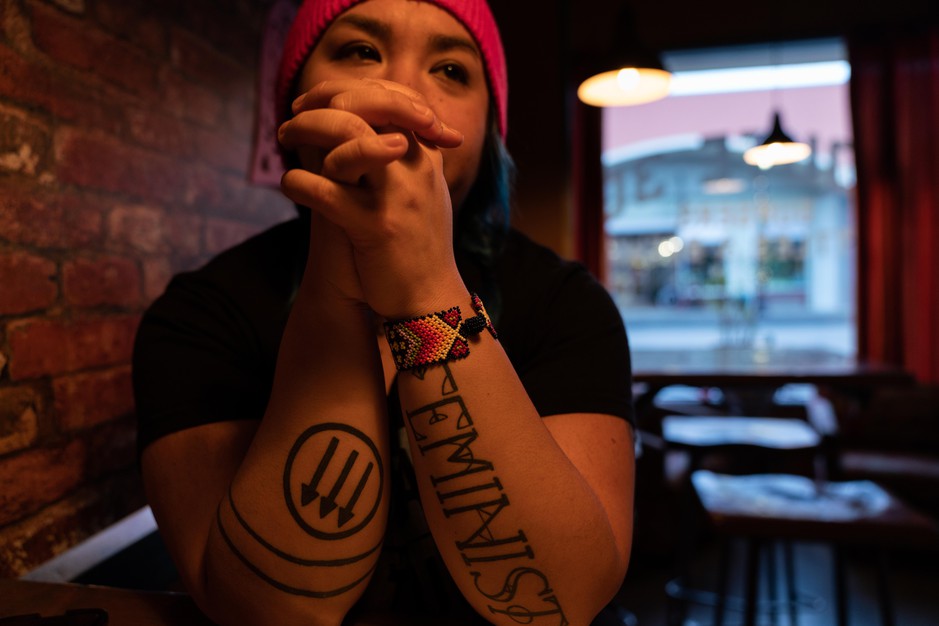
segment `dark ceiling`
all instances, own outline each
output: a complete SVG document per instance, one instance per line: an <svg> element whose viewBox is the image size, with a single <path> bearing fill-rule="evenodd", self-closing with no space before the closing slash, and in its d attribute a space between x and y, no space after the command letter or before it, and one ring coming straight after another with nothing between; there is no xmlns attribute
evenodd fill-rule
<svg viewBox="0 0 939 626"><path fill-rule="evenodd" d="M560 0L562 9L569 2L572 47L576 51L590 51L612 40L615 17L624 5L633 12L640 35L646 44L662 50L819 37L861 32L871 28L901 27L939 20L939 0L787 0L783 2L764 2L749 0L714 0L704 1L670 0ZM519 0L508 0L513 5L519 4Z"/></svg>

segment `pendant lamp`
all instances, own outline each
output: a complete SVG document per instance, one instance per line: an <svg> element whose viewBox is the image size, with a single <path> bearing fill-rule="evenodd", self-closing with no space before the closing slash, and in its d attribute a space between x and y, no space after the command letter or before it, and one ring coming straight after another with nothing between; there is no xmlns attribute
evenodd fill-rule
<svg viewBox="0 0 939 626"><path fill-rule="evenodd" d="M599 107L636 105L661 99L668 95L672 76L665 68L658 53L640 44L637 30L631 12L624 8L617 21L614 46L610 53L594 60L590 65L588 76L579 86L577 92L578 98L586 104Z"/></svg>
<svg viewBox="0 0 939 626"><path fill-rule="evenodd" d="M747 164L755 166L765 170L777 165L789 164L801 161L809 157L812 151L808 144L797 142L783 131L780 120L780 114L778 110L774 113L774 121L772 131L760 145L748 149L744 154L744 160Z"/></svg>

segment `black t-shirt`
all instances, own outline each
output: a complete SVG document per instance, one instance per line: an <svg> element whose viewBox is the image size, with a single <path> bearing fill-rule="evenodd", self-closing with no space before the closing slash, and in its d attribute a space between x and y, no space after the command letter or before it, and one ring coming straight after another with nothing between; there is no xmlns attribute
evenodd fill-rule
<svg viewBox="0 0 939 626"><path fill-rule="evenodd" d="M276 226L219 255L201 269L176 276L143 317L135 345L133 371L140 450L162 436L201 424L240 419L261 419L269 397L279 344L305 261L308 234L304 221L297 219ZM500 340L540 416L570 413L606 413L632 421L630 362L625 330L620 314L606 291L580 264L566 261L513 230L500 259L486 281L472 264L457 259L469 290L479 292L494 318ZM391 515L382 558L367 596L404 611L417 599L425 613L431 596L439 603L435 610L448 611L463 600L446 575L420 511L407 454L393 446ZM393 396L389 401L392 442L397 442L401 410Z"/></svg>

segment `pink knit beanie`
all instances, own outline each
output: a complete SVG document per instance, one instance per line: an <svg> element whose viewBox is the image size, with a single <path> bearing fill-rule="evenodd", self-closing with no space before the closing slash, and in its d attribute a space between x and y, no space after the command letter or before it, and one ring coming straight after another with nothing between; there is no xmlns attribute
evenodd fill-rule
<svg viewBox="0 0 939 626"><path fill-rule="evenodd" d="M365 0L304 0L298 11L287 37L276 83L276 110L279 122L284 121L289 114L289 108L298 74L322 35L335 18L348 9ZM432 3L448 11L462 24L474 38L483 56L491 96L499 115L499 129L504 138L507 131L507 73L503 47L496 23L486 0L424 0Z"/></svg>

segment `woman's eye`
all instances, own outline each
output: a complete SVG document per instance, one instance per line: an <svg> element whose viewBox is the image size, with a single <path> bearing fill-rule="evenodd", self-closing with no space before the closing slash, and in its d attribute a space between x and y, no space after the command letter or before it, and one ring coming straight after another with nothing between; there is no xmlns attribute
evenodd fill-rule
<svg viewBox="0 0 939 626"><path fill-rule="evenodd" d="M374 61L380 61L380 56L377 50L371 46L366 44L352 44L342 48L339 53L339 58L351 58L359 60Z"/></svg>
<svg viewBox="0 0 939 626"><path fill-rule="evenodd" d="M465 69L460 65L453 63L446 63L438 66L437 71L444 75L448 79L456 81L462 84L468 84L468 75Z"/></svg>

